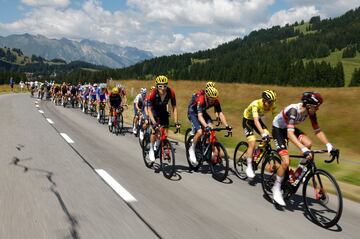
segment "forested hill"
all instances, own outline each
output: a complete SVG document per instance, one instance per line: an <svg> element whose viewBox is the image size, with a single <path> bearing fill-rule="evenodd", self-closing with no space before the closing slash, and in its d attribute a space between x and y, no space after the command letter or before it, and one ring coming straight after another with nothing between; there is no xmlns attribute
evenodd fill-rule
<svg viewBox="0 0 360 239"><path fill-rule="evenodd" d="M174 79L203 80L211 80L225 82L239 82L261 84L270 84L300 86L315 86L338 87L344 86L344 72L342 60L338 62L322 61L318 58L329 57L338 52L342 54L341 59L347 59L359 56L360 46L360 8L348 12L338 18L321 20L320 17L314 17L307 23L301 22L283 27L275 26L269 29L263 29L251 32L249 35L221 45L214 49L185 54L160 57L145 61L127 68L119 69L108 72L115 78L150 78L159 74L165 74Z"/></svg>
<svg viewBox="0 0 360 239"><path fill-rule="evenodd" d="M26 80L24 72L30 72L34 74L34 76L41 76L45 79L52 77L65 75L74 72L85 72L84 74L89 71L94 72L103 70L108 69L107 67L94 65L86 62L80 61L75 61L68 63L61 59L57 59L47 60L41 57L33 55L30 57L24 55L20 49L13 48L11 49L6 47L4 48L0 48L0 84L2 84L8 80L12 76L15 80L15 82L19 82L21 80Z"/></svg>

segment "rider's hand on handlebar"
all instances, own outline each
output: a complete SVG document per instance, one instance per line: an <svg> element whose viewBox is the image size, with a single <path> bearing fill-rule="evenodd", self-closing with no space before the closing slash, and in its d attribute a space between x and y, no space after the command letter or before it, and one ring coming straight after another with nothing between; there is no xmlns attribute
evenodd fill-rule
<svg viewBox="0 0 360 239"><path fill-rule="evenodd" d="M209 132L211 129L211 127L210 126L206 126L205 128L205 132Z"/></svg>
<svg viewBox="0 0 360 239"><path fill-rule="evenodd" d="M175 123L176 129L179 129L181 126L182 125L178 122Z"/></svg>
<svg viewBox="0 0 360 239"><path fill-rule="evenodd" d="M267 142L270 141L270 137L267 133L263 133L262 136L262 140Z"/></svg>
<svg viewBox="0 0 360 239"><path fill-rule="evenodd" d="M308 159L312 159L312 152L307 148L305 147L301 149L305 158Z"/></svg>
<svg viewBox="0 0 360 239"><path fill-rule="evenodd" d="M227 127L226 125L226 129L229 131L232 131L232 127L228 125Z"/></svg>
<svg viewBox="0 0 360 239"><path fill-rule="evenodd" d="M327 143L326 145L328 153L330 153L333 149L333 147L331 143Z"/></svg>

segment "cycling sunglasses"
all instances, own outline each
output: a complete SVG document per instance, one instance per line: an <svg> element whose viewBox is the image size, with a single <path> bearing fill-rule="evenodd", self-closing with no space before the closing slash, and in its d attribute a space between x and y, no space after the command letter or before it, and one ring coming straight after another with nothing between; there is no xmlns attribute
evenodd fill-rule
<svg viewBox="0 0 360 239"><path fill-rule="evenodd" d="M166 89L167 87L167 85L157 85L158 89Z"/></svg>

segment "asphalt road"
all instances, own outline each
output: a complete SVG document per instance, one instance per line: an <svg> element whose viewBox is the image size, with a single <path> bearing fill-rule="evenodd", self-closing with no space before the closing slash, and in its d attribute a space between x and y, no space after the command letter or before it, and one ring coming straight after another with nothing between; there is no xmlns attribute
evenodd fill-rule
<svg viewBox="0 0 360 239"><path fill-rule="evenodd" d="M304 213L300 196L295 198L286 209L279 209L264 199L258 177L252 181L242 181L230 172L228 179L225 183L216 182L208 172L189 173L187 166L183 144L176 146L177 175L171 180L166 179L159 170L146 168L142 160L142 155L137 139L130 133L117 136L109 133L106 125L100 125L96 119L84 114L80 110L60 107L46 101L40 101L37 108L34 98L30 98L28 94L0 95L0 238L47 238L173 238L347 238L358 238L360 233L360 205L345 199L343 215L338 225L328 230L321 228L309 220Z"/></svg>

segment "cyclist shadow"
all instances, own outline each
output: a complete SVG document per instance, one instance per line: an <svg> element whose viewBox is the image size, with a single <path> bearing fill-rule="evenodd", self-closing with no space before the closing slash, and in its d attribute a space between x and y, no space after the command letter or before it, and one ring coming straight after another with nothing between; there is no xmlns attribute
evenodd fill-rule
<svg viewBox="0 0 360 239"><path fill-rule="evenodd" d="M176 164L175 167L175 171L172 177L168 179L171 181L179 181L183 178L182 177L178 172L179 167ZM161 165L158 163L154 163L153 166L154 172L158 174L162 172Z"/></svg>
<svg viewBox="0 0 360 239"><path fill-rule="evenodd" d="M263 195L266 200L271 202L277 210L282 211L283 211L287 210L292 212L299 211L304 215L304 217L313 223L317 225L318 225L310 216L304 209L304 203L302 195L294 194L290 199L286 200L286 207L283 207L275 203L270 199L266 198L265 195ZM326 228L326 230L337 232L341 232L342 231L342 227L338 224L334 226L337 228ZM320 210L318 214L320 217L321 212ZM314 203L318 203L315 201L314 199ZM311 203L311 201L308 202ZM327 219L325 218L324 218L325 220Z"/></svg>

